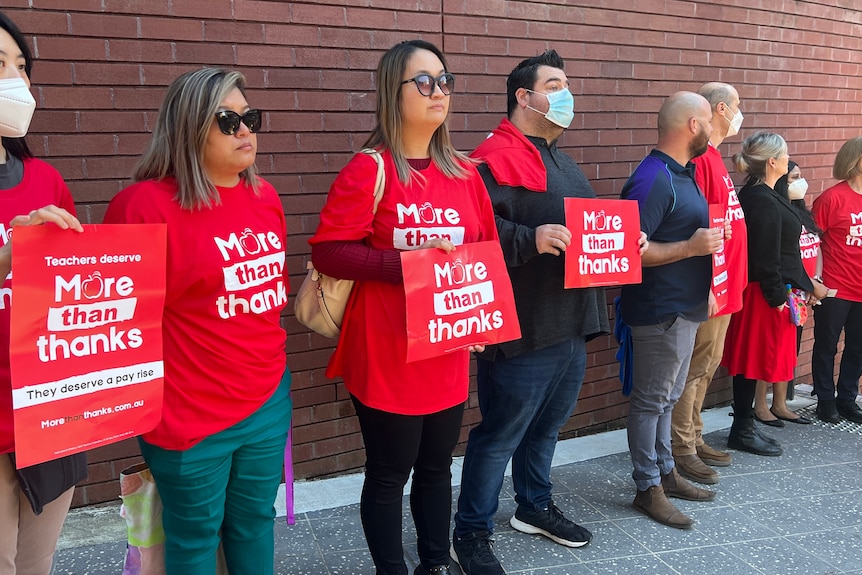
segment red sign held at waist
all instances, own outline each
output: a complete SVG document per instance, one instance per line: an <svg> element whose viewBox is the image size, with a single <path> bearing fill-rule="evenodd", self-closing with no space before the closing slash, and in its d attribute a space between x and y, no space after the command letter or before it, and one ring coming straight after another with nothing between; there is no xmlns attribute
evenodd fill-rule
<svg viewBox="0 0 862 575"><path fill-rule="evenodd" d="M125 439L151 430L161 418L163 375L161 322L165 291L166 249L166 226L159 224L140 225L85 225L83 234L72 234L51 226L21 227L13 234L14 303L11 314L11 361L16 463L21 468Z"/></svg>
<svg viewBox="0 0 862 575"><path fill-rule="evenodd" d="M401 252L407 315L407 361L411 362L438 356L474 345L495 344L520 338L521 334L510 280L499 243L491 241L463 244L450 254L437 249L425 249Z"/></svg>
<svg viewBox="0 0 862 575"><path fill-rule="evenodd" d="M572 233L572 240L565 253L565 288L575 288L640 283L642 279L638 240L640 236L640 225L638 205L635 200L609 200L578 198L565 198L566 226Z"/></svg>

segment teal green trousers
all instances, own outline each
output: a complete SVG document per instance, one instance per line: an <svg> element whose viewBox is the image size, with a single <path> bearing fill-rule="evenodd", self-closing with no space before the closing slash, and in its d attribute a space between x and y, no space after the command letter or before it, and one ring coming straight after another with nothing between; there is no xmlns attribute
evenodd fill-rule
<svg viewBox="0 0 862 575"><path fill-rule="evenodd" d="M282 476L283 457L291 414L290 373L286 371L280 386L269 400L253 414L231 427L205 439L188 450L180 451L166 450L140 440L141 451L152 472L164 506L163 523L166 536L165 555L167 575L213 575L216 570L216 552L221 539L230 575L272 575L274 551L273 529L275 516L274 501Z"/></svg>

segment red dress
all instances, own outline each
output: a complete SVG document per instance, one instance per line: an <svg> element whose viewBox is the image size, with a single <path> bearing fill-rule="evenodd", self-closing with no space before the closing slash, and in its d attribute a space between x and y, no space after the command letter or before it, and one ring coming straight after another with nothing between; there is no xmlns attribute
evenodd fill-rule
<svg viewBox="0 0 862 575"><path fill-rule="evenodd" d="M750 282L743 293L743 305L740 311L732 315L726 336L724 353L722 364L726 366L730 375L742 375L750 379L757 379L772 383L793 380L796 361L796 327L791 321L787 307L780 311L768 304L764 296L759 282Z"/></svg>

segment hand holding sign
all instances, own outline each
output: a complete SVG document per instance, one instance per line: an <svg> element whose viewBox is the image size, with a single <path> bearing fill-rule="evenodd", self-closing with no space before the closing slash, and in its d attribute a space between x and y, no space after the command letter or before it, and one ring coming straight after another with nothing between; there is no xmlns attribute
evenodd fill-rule
<svg viewBox="0 0 862 575"><path fill-rule="evenodd" d="M641 282L641 254L646 248L646 238L640 229L638 206L635 200L608 200L577 198L565 198L565 205L567 226L572 235L572 241L566 252L565 288L574 288L637 283Z"/></svg>
<svg viewBox="0 0 862 575"><path fill-rule="evenodd" d="M486 344L492 344L519 338L520 330L510 281L498 242L480 242L461 245L454 251L448 254L440 250L414 250L401 253L407 309L407 361L411 362L441 355L455 350L468 349L478 351Z"/></svg>
<svg viewBox="0 0 862 575"><path fill-rule="evenodd" d="M53 226L30 226L17 229L13 235L15 267L14 287L16 296L12 311L10 350L17 466L23 467L124 439L151 430L161 418L163 373L161 320L165 286L166 226L160 225L86 225L86 233L69 235Z"/></svg>

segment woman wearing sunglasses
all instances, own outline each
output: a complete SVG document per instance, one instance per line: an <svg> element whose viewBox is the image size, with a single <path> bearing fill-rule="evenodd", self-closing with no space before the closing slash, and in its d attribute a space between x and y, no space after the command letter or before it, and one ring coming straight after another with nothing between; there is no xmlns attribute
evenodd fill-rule
<svg viewBox="0 0 862 575"><path fill-rule="evenodd" d="M455 77L449 73L444 55L432 44L417 39L393 46L382 58L377 69L377 126L363 147L378 149L385 165L385 191L375 214L373 209L377 162L367 154L358 154L341 171L329 191L316 234L310 241L316 269L334 277L357 280L343 322L339 343L326 371L329 377L342 376L355 406L366 449L366 474L361 499L361 517L370 553L379 575L407 575L402 548L402 493L412 469L410 505L417 535L419 561L413 574L448 574L451 497L451 455L459 436L463 409L468 391L468 350L460 350L433 359L406 363L406 314L400 250L435 248L450 252L463 243L498 239L489 197L473 164L452 146L447 123Z"/></svg>
<svg viewBox="0 0 862 575"><path fill-rule="evenodd" d="M250 108L245 96L245 80L240 73L208 68L183 74L172 83L161 107L152 140L133 173L136 183L117 194L108 208L104 223L158 223L167 225L167 289L163 319L165 379L163 418L157 427L140 438L141 451L153 474L164 505L165 557L168 575L212 575L216 568L216 551L221 537L230 574L273 574L273 505L282 474L282 461L290 417L290 376L285 365L285 333L278 322L289 291L285 265L285 219L275 188L258 176L254 165L261 112Z"/></svg>

